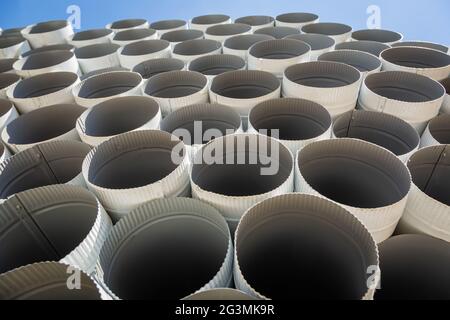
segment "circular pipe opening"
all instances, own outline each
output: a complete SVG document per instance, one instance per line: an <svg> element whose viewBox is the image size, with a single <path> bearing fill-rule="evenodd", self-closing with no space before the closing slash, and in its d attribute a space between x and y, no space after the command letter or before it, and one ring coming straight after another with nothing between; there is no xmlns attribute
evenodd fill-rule
<svg viewBox="0 0 450 320"><path fill-rule="evenodd" d="M215 77L211 85L211 91L215 94L229 98L238 99L251 99L267 95L275 91L280 88L280 82L276 77L269 73L262 71L237 70L239 71L233 71L227 72Z"/></svg>
<svg viewBox="0 0 450 320"><path fill-rule="evenodd" d="M179 138L187 145L202 145L207 143L215 138L227 135L235 132L241 128L241 120L240 116L233 108L217 104L197 104L188 106L173 112L164 119L161 123L161 130L168 132ZM183 134L176 134L189 132L190 141L186 140ZM205 135L206 132L215 133L212 138ZM197 132L200 125L201 127L201 132ZM201 133L200 138L198 135Z"/></svg>
<svg viewBox="0 0 450 320"><path fill-rule="evenodd" d="M84 134L95 137L109 137L135 130L143 126L153 119L158 116L160 111L159 106L153 99L146 97L139 97L119 97L99 104L90 109L88 114L84 122Z"/></svg>
<svg viewBox="0 0 450 320"><path fill-rule="evenodd" d="M380 265L382 272L382 288L376 292L375 299L379 300L450 300L450 276L448 271L450 268L450 247L449 243L429 236L419 235L400 235L387 240L380 245Z"/></svg>
<svg viewBox="0 0 450 320"><path fill-rule="evenodd" d="M262 28L255 31L254 34L259 34L268 35L275 38L276 39L282 39L290 35L298 34L302 33L298 29L290 27L281 27L277 26L279 27L272 27Z"/></svg>
<svg viewBox="0 0 450 320"><path fill-rule="evenodd" d="M318 193L338 203L357 208L377 208L389 206L398 202L408 195L411 183L409 172L403 163L393 154L375 145L360 140L350 139L337 139L312 143L301 150L298 157L297 165L305 181Z"/></svg>
<svg viewBox="0 0 450 320"><path fill-rule="evenodd" d="M333 133L338 138L351 138L360 139L384 147L398 156L407 154L418 148L420 142L420 138L416 130L410 125L399 118L383 113L358 110L354 110L346 113L336 120L333 127Z"/></svg>
<svg viewBox="0 0 450 320"><path fill-rule="evenodd" d="M250 49L253 45L259 42L267 40L272 40L275 38L273 37L268 35L262 34L249 34L245 35L240 35L232 37L227 39L224 44L224 48L232 49L233 50L246 51Z"/></svg>
<svg viewBox="0 0 450 320"><path fill-rule="evenodd" d="M241 58L237 56L226 54L222 54L218 55L211 55L198 58L192 61L189 65L189 70L198 72L208 76L215 76L229 71L245 69L246 65L245 61Z"/></svg>
<svg viewBox="0 0 450 320"><path fill-rule="evenodd" d="M119 72L113 72L101 74L87 79L80 84L76 94L77 97L87 99L95 99L111 97L125 93L139 86L142 82L142 78L139 74L131 72Z"/></svg>
<svg viewBox="0 0 450 320"><path fill-rule="evenodd" d="M275 40L269 40L257 43L252 46L249 51L249 55L255 58L259 59L276 60L280 60L289 59L302 56L310 52L312 48L307 44L303 42L286 39L277 39Z"/></svg>
<svg viewBox="0 0 450 320"><path fill-rule="evenodd" d="M394 48L388 49L381 53L381 58L389 62L403 67L416 68L437 68L446 67L450 65L450 56L439 51L424 48L414 47L398 47Z"/></svg>
<svg viewBox="0 0 450 320"><path fill-rule="evenodd" d="M4 74L0 74L0 90L1 90L5 89L14 84L20 80L21 80L20 76L16 75L18 74L8 73L2 73Z"/></svg>
<svg viewBox="0 0 450 320"><path fill-rule="evenodd" d="M365 84L369 90L383 97L399 101L415 103L434 101L441 98L444 94L444 89L440 84L427 77L405 72L388 72L376 73L368 76L365 80Z"/></svg>
<svg viewBox="0 0 450 320"><path fill-rule="evenodd" d="M13 59L0 59L0 73L4 73L9 72L13 70L13 64L19 59L15 59L15 58Z"/></svg>
<svg viewBox="0 0 450 320"><path fill-rule="evenodd" d="M141 40L155 35L156 31L157 30L149 29L132 29L128 30L117 32L112 41L115 42L124 42Z"/></svg>
<svg viewBox="0 0 450 320"><path fill-rule="evenodd" d="M249 32L251 31L251 26L250 26L246 24L238 23L234 23L232 24L226 24L216 25L211 27L207 29L205 35L216 36L220 37L237 35Z"/></svg>
<svg viewBox="0 0 450 320"><path fill-rule="evenodd" d="M106 44L96 44L83 47L79 48L75 50L75 54L78 59L92 59L110 55L111 54L116 53L120 48L120 46L116 44L104 43Z"/></svg>
<svg viewBox="0 0 450 320"><path fill-rule="evenodd" d="M1 99L0 97L0 118L7 114L14 106L13 103L6 99ZM1 150L0 154L3 154L3 150Z"/></svg>
<svg viewBox="0 0 450 320"><path fill-rule="evenodd" d="M255 16L247 16L236 19L235 22L236 23L249 25L253 27L258 26L269 24L273 24L275 20L273 17L269 16L257 15L253 15Z"/></svg>
<svg viewBox="0 0 450 320"><path fill-rule="evenodd" d="M312 23L318 20L320 16L310 13L296 12L294 13L287 13L279 15L276 17L276 21L289 24L299 24Z"/></svg>
<svg viewBox="0 0 450 320"><path fill-rule="evenodd" d="M21 36L21 31L25 29L25 27L20 27L16 28L12 28L3 30L1 34L3 36L8 36L12 35L16 36Z"/></svg>
<svg viewBox="0 0 450 320"><path fill-rule="evenodd" d="M278 188L286 182L290 176L293 168L293 163L292 156L289 150L277 141L269 138L256 135L246 134L238 134L217 138L208 144L197 153L195 160L205 159L211 151L210 149L215 149L215 153L214 159L219 160L212 164L207 164L203 161L195 161L192 170L192 182L203 190L206 191L229 197L243 197L254 196L268 193ZM269 158L278 165L279 170L274 175L264 175L260 172L269 166L261 161L261 158ZM236 159L238 155L243 157L248 160L252 158L257 161L245 161L245 164L238 164L233 159L233 164L228 164L229 158ZM257 151L261 148L266 148L267 153L262 155ZM227 165L219 164L221 163L227 163Z"/></svg>
<svg viewBox="0 0 450 320"><path fill-rule="evenodd" d="M290 35L284 38L286 39L290 39L302 41L310 46L312 51L322 50L334 47L335 43L335 40L329 36L317 34L297 34L293 35Z"/></svg>
<svg viewBox="0 0 450 320"><path fill-rule="evenodd" d="M171 71L179 71L183 70L185 66L184 62L178 59L168 58L164 58L160 59L152 59L141 63L134 67L132 71L140 74L144 79L148 79L158 74Z"/></svg>
<svg viewBox="0 0 450 320"><path fill-rule="evenodd" d="M92 156L86 177L89 182L98 187L108 189L117 190L137 188L149 185L157 182L165 178L180 166L172 161L172 157L173 149L179 145L180 141L167 133L159 131L147 130L149 131L135 131L117 136L98 146ZM122 148L117 148L118 144Z"/></svg>
<svg viewBox="0 0 450 320"><path fill-rule="evenodd" d="M14 89L13 92L13 98L18 99L22 99L33 98L48 95L60 91L73 85L78 81L78 77L76 74L69 72L54 72L50 73L39 75L20 81Z"/></svg>
<svg viewBox="0 0 450 320"><path fill-rule="evenodd" d="M364 52L372 54L376 56L377 57L379 57L381 53L385 50L390 48L390 46L386 44L378 42L372 41L350 41L352 42L347 42L341 43L336 45L335 49L338 50L352 50Z"/></svg>
<svg viewBox="0 0 450 320"><path fill-rule="evenodd" d="M161 31L173 29L180 28L187 25L187 22L183 20L174 19L172 20L164 20L155 22L150 25L150 28L159 31Z"/></svg>
<svg viewBox="0 0 450 320"><path fill-rule="evenodd" d="M221 14L215 14L211 15L206 15L195 17L191 20L191 23L201 25L211 25L216 24L225 23L231 19L230 16Z"/></svg>
<svg viewBox="0 0 450 320"><path fill-rule="evenodd" d="M392 43L392 47L418 47L436 50L440 51L444 53L448 53L449 51L449 47L439 44L427 42L419 41L402 41L404 42L400 42L393 44Z"/></svg>
<svg viewBox="0 0 450 320"><path fill-rule="evenodd" d="M349 85L359 81L361 76L357 69L345 64L333 62L320 61L318 62L313 62L298 64L287 68L285 72L285 77L292 82L308 87L323 88L335 88Z"/></svg>
<svg viewBox="0 0 450 320"><path fill-rule="evenodd" d="M143 25L147 24L147 20L143 19L123 19L125 20L120 20L112 23L110 28L118 30L123 29L138 28L136 27L145 26Z"/></svg>
<svg viewBox="0 0 450 320"><path fill-rule="evenodd" d="M203 31L197 30L174 30L176 31L171 31L166 33L161 36L161 40L165 40L170 42L173 43L177 43L184 42L190 40L192 40L203 39L204 35Z"/></svg>
<svg viewBox="0 0 450 320"><path fill-rule="evenodd" d="M91 29L93 30L88 30L79 32L74 35L72 39L72 41L76 42L77 41L81 41L92 40L104 37L111 35L113 31L109 29Z"/></svg>
<svg viewBox="0 0 450 320"><path fill-rule="evenodd" d="M51 21L39 23L33 26L30 31L29 33L32 34L37 34L46 33L59 30L64 28L68 26L69 25L67 21L65 20L54 20L56 21Z"/></svg>
<svg viewBox="0 0 450 320"><path fill-rule="evenodd" d="M184 97L192 95L200 91L206 87L208 81L206 77L198 72L188 71L170 71L172 72L161 73L150 78L144 91L144 93L152 97L162 98L166 99Z"/></svg>
<svg viewBox="0 0 450 320"><path fill-rule="evenodd" d="M149 299L154 300L171 300L180 299L199 290L207 285L214 286L226 286L224 279L218 279L218 273L224 278L232 275L222 274L224 266L231 257L231 242L229 229L225 221L218 211L211 207L196 200L183 198L176 198L151 201L137 209L124 218L115 226L105 244L100 256L100 264L104 272L103 280L113 293L122 299L129 300Z"/></svg>
<svg viewBox="0 0 450 320"><path fill-rule="evenodd" d="M220 42L214 40L204 39L198 39L196 40L191 40L176 44L173 50L173 54L184 56L192 56L206 54L214 52L221 48Z"/></svg>
<svg viewBox="0 0 450 320"><path fill-rule="evenodd" d="M449 161L447 156L448 152L448 146L444 145L439 145L422 149L415 153L410 159L408 163L408 167L411 173L413 182L420 190L430 197L449 206L450 204L450 200L448 196L448 192L450 185Z"/></svg>
<svg viewBox="0 0 450 320"><path fill-rule="evenodd" d="M21 266L43 261L58 261L64 258L80 245L87 237L94 226L98 213L98 201L90 192L79 187L56 185L31 190L20 193L5 201L1 206L0 232L2 236L1 248L0 273L6 272ZM18 217L15 211L18 205L21 209L22 214L27 218L23 220Z"/></svg>
<svg viewBox="0 0 450 320"><path fill-rule="evenodd" d="M450 115L446 114L443 114L433 119L429 124L429 128L430 132L434 139L440 143L441 144L450 144Z"/></svg>
<svg viewBox="0 0 450 320"><path fill-rule="evenodd" d="M125 46L123 48L120 52L121 55L128 56L138 56L143 55L150 54L162 51L170 47L170 42L163 40L158 40L145 40L137 42L132 43Z"/></svg>
<svg viewBox="0 0 450 320"><path fill-rule="evenodd" d="M40 144L19 153L4 162L0 171L0 199L6 199L15 194L40 187L51 185L68 183L81 174L82 162L91 149L88 145L77 141L63 140L65 141L54 141Z"/></svg>
<svg viewBox="0 0 450 320"><path fill-rule="evenodd" d="M42 263L38 263L19 268L4 274L0 275L0 283L4 284L0 286L0 299L3 300L94 300L101 300L101 296L95 282L86 274L78 270L80 287L76 290L70 290L67 285L69 265L53 262L46 262Z"/></svg>
<svg viewBox="0 0 450 320"><path fill-rule="evenodd" d="M2 35L1 37L0 35L0 49L3 49L18 45L23 42L26 41L23 37L19 36L6 36Z"/></svg>
<svg viewBox="0 0 450 320"><path fill-rule="evenodd" d="M450 95L450 77L448 78L447 78L439 82L443 85L443 86L445 90L447 95Z"/></svg>
<svg viewBox="0 0 450 320"><path fill-rule="evenodd" d="M376 29L367 29L363 30L359 30L352 33L352 39L359 41L373 41L388 44L398 42L402 40L403 36L399 33L392 31L388 30Z"/></svg>
<svg viewBox="0 0 450 320"><path fill-rule="evenodd" d="M78 118L86 109L82 107L74 104L60 104L37 109L29 113L24 114L11 122L6 128L6 131L8 135L8 144L19 145L26 145L39 143L59 137L75 129L76 122ZM52 126L48 124L52 122Z"/></svg>
<svg viewBox="0 0 450 320"><path fill-rule="evenodd" d="M20 60L14 64L15 68L21 71L32 70L36 70L58 65L68 61L74 57L74 53L70 51L61 50L57 51L49 51L37 53L33 54L26 58Z"/></svg>
<svg viewBox="0 0 450 320"><path fill-rule="evenodd" d="M337 62L346 64L356 68L362 73L366 73L381 69L382 63L378 58L368 53L352 50L338 50L336 51L328 52L321 55L318 59L318 61L322 61Z"/></svg>
<svg viewBox="0 0 450 320"><path fill-rule="evenodd" d="M306 33L310 33L321 34L331 36L344 35L342 34L350 33L353 29L349 26L344 24L336 23L316 23L314 24L310 24L302 27L302 32Z"/></svg>
<svg viewBox="0 0 450 320"><path fill-rule="evenodd" d="M308 140L319 136L325 133L331 126L331 117L327 110L321 105L311 101L301 99L289 98L283 98L266 101L254 107L251 111L249 117L249 121L252 127L257 131L264 130L268 130L269 136L272 136L273 130L278 130L279 137L276 137L281 140L294 141Z"/></svg>
<svg viewBox="0 0 450 320"><path fill-rule="evenodd" d="M52 51L69 51L73 52L75 49L74 45L68 44L57 44L59 45L54 45L46 46L31 50L26 52L27 53L22 54L22 58L25 58L35 54Z"/></svg>
<svg viewBox="0 0 450 320"><path fill-rule="evenodd" d="M108 73L119 71L128 71L128 69L127 68L119 67L109 67L111 68L106 68L93 71L86 73L82 76L80 78L81 81L83 81L89 78L99 75L103 74Z"/></svg>
<svg viewBox="0 0 450 320"><path fill-rule="evenodd" d="M269 199L257 204L246 213L239 224L236 234L236 261L238 271L245 280L244 286L260 298L278 299L282 300L297 297L301 299L354 300L366 298L369 291L367 285L368 278L367 271L369 267L378 265L378 255L375 242L363 224L345 209L327 200L315 196L300 194L288 194ZM330 269L334 270L332 274L328 273Z"/></svg>

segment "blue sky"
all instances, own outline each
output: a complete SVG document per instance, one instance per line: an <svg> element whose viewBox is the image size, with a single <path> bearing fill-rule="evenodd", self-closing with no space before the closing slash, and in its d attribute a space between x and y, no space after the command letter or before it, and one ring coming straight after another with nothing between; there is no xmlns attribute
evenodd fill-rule
<svg viewBox="0 0 450 320"><path fill-rule="evenodd" d="M3 29L25 25L46 20L68 18L67 7L71 5L78 5L81 10L81 25L82 29L101 27L114 20L130 17L146 18L152 21L171 18L177 18L188 19L196 15L211 13L226 13L235 18L242 16L256 14L276 15L282 13L299 11L312 12L318 14L322 21L345 22L357 29L365 28L369 16L366 12L368 6L377 5L381 10L381 27L394 30L404 33L406 39L431 41L450 45L450 28L448 24L448 15L450 11L450 0L431 0L427 1L409 0L223 0L219 1L215 0L105 0L2 0L2 8L0 12L0 25Z"/></svg>

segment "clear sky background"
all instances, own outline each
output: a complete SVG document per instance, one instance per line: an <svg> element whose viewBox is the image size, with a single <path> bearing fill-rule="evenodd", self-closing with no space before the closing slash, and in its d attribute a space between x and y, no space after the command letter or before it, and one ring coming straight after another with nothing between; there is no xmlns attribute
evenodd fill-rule
<svg viewBox="0 0 450 320"><path fill-rule="evenodd" d="M329 21L346 23L357 29L366 28L369 15L366 11L370 5L377 5L381 10L381 24L382 28L395 30L403 33L406 40L422 40L442 43L450 46L450 0L291 0L142 0L1 0L0 13L0 27L4 29L26 25L41 21L56 19L64 19L68 17L67 8L71 5L78 5L81 10L81 29L104 27L109 22L124 18L145 18L151 21L173 18L189 19L194 16L211 13L225 13L234 18L247 15L261 14L275 16L281 13L301 11L306 12L312 12L318 14L323 22Z"/></svg>

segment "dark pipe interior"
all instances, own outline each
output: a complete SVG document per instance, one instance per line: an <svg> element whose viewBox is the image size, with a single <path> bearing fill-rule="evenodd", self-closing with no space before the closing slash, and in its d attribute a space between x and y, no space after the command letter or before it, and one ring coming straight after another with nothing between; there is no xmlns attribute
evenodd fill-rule
<svg viewBox="0 0 450 320"><path fill-rule="evenodd" d="M230 18L229 16L220 14L216 14L218 15L209 15L199 16L192 19L192 23L197 24L202 24L206 25L210 24L221 23L228 21Z"/></svg>
<svg viewBox="0 0 450 320"><path fill-rule="evenodd" d="M68 104L66 105L55 105L38 109L32 112L25 114L11 122L6 129L9 135L9 143L14 144L29 144L36 143L52 139L62 135L74 129L78 118L86 109L80 106L72 104ZM52 126L48 124L52 122Z"/></svg>
<svg viewBox="0 0 450 320"><path fill-rule="evenodd" d="M355 68L342 64L331 62L312 62L310 63L299 64L288 68L285 72L285 76L290 80L298 84L305 86L321 88L332 88L346 86L356 82L360 79L361 75Z"/></svg>
<svg viewBox="0 0 450 320"><path fill-rule="evenodd" d="M276 19L278 21L288 23L305 23L314 21L318 19L319 18L316 14L306 13L288 13L277 16Z"/></svg>
<svg viewBox="0 0 450 320"><path fill-rule="evenodd" d="M379 42L371 41L352 41L350 42L344 42L336 45L336 50L355 50L369 53L374 55L377 57L379 57L381 53L385 50L390 48L390 46Z"/></svg>
<svg viewBox="0 0 450 320"><path fill-rule="evenodd" d="M14 97L22 99L31 98L42 96L56 92L68 87L72 85L77 81L78 77L76 74L68 72L55 72L36 76L26 79L25 79L18 83L13 92Z"/></svg>
<svg viewBox="0 0 450 320"><path fill-rule="evenodd" d="M272 130L279 130L279 139L284 140L307 140L317 137L326 132L331 125L331 117L321 106L312 102L296 102L292 100L277 99L263 103L253 109L250 114L249 121L253 127L258 131L264 129L269 130L271 136Z"/></svg>
<svg viewBox="0 0 450 320"><path fill-rule="evenodd" d="M409 46L416 47L420 47L437 50L442 52L444 53L448 53L449 48L446 46L439 44L431 43L427 42L413 41L402 41L404 42L399 42L392 45L392 47L405 47Z"/></svg>
<svg viewBox="0 0 450 320"><path fill-rule="evenodd" d="M263 220L259 220L257 225L250 230L242 230L243 235L237 244L237 249L240 268L247 282L259 293L270 299L278 300L303 299L351 300L361 300L367 291L367 269L371 263L362 250L367 250L355 239L348 235L354 233L351 225L345 227L337 225L333 222L316 215L318 213L306 208L286 208Z"/></svg>
<svg viewBox="0 0 450 320"><path fill-rule="evenodd" d="M354 138L359 139L373 143L383 147L389 150L398 156L406 154L410 152L419 145L420 138L416 130L407 123L395 117L386 114L364 111L355 110L347 113L338 118L334 124L334 134L339 138Z"/></svg>
<svg viewBox="0 0 450 320"><path fill-rule="evenodd" d="M382 276L381 289L376 291L375 300L450 300L450 244L444 241L427 236L421 235L402 235L387 240L380 245L380 265L382 272Z"/></svg>
<svg viewBox="0 0 450 320"><path fill-rule="evenodd" d="M118 41L126 41L142 39L153 35L156 31L152 29L130 29L132 30L127 30L118 32L115 36L113 40Z"/></svg>
<svg viewBox="0 0 450 320"><path fill-rule="evenodd" d="M31 31L30 29L30 34L36 34L50 32L58 30L64 28L68 25L68 22L64 20L61 20L57 21L51 21L39 23L32 27Z"/></svg>
<svg viewBox="0 0 450 320"><path fill-rule="evenodd" d="M179 71L183 69L185 65L183 61L177 59L167 58L160 59L152 59L141 63L134 67L133 72L139 73L144 79L148 79L158 74L171 71Z"/></svg>
<svg viewBox="0 0 450 320"><path fill-rule="evenodd" d="M114 22L111 24L111 28L114 29L123 29L139 27L147 22L145 19L124 19L126 20L122 20Z"/></svg>
<svg viewBox="0 0 450 320"><path fill-rule="evenodd" d="M198 290L209 282L216 274L224 261L228 246L228 238L219 227L211 223L191 216L187 213L183 217L181 212L179 217L168 219L162 219L156 223L143 225L132 234L132 241L123 238L121 247L117 249L114 255L114 262L106 267L105 282L116 295L125 300L175 300L180 299Z"/></svg>
<svg viewBox="0 0 450 320"><path fill-rule="evenodd" d="M96 44L83 47L75 50L75 54L78 59L91 59L100 57L112 54L115 52L119 51L120 46L116 44L106 43L104 44Z"/></svg>
<svg viewBox="0 0 450 320"><path fill-rule="evenodd" d="M107 101L98 105L91 109L85 121L85 133L90 136L104 137L116 135L134 130L143 126L157 115L159 110L158 104L152 99L144 97L125 97Z"/></svg>
<svg viewBox="0 0 450 320"><path fill-rule="evenodd" d="M161 36L161 40L165 40L167 41L176 43L191 40L202 38L204 34L202 31L198 30L174 30L176 31L171 31L166 33Z"/></svg>
<svg viewBox="0 0 450 320"><path fill-rule="evenodd" d="M251 30L251 26L250 26L246 24L235 23L231 24L225 24L213 26L209 28L208 27L207 34L217 36L229 36L242 33L248 32Z"/></svg>
<svg viewBox="0 0 450 320"><path fill-rule="evenodd" d="M113 31L109 29L94 29L90 30L79 32L75 34L72 40L75 41L83 41L95 39L103 37L110 35Z"/></svg>
<svg viewBox="0 0 450 320"><path fill-rule="evenodd" d="M311 51L311 47L305 43L299 41L295 41L286 39L279 39L277 40L271 40L258 43L251 47L249 53L251 56L262 59L288 59L301 56Z"/></svg>
<svg viewBox="0 0 450 320"><path fill-rule="evenodd" d="M245 16L247 17L242 17L235 20L235 23L239 23L246 24L252 26L258 26L267 24L272 23L274 22L274 18L269 16Z"/></svg>
<svg viewBox="0 0 450 320"><path fill-rule="evenodd" d="M239 50L247 50L256 43L261 42L259 41L271 40L275 38L273 37L268 35L262 34L247 34L243 35L239 35L229 38L225 41L224 46L230 49Z"/></svg>
<svg viewBox="0 0 450 320"><path fill-rule="evenodd" d="M207 79L202 75L194 72L186 71L174 71L168 73L160 74L151 78L148 82L145 91L146 94L154 97L163 98L175 98L187 96L194 94L202 90L207 84Z"/></svg>
<svg viewBox="0 0 450 320"><path fill-rule="evenodd" d="M0 90L3 89L4 89L15 83L21 79L20 76L16 75L17 74L3 73L5 74L0 74Z"/></svg>
<svg viewBox="0 0 450 320"><path fill-rule="evenodd" d="M74 53L67 51L62 50L60 51L49 51L40 53L36 53L28 57L22 67L22 70L32 70L45 68L57 65L67 61L73 57L74 57Z"/></svg>
<svg viewBox="0 0 450 320"><path fill-rule="evenodd" d="M376 147L367 145L358 149L351 147L351 142L336 150L327 150L327 146L335 143L331 141L303 149L300 153L298 161L300 172L310 186L322 195L341 204L361 208L375 208L384 207L396 203L405 197L410 189L410 180L408 172L399 159L393 160L394 156L388 160L380 160L380 156L375 155L381 151ZM388 165L388 161L393 162Z"/></svg>
<svg viewBox="0 0 450 320"><path fill-rule="evenodd" d="M12 70L13 68L13 64L19 59L0 59L0 73L4 73Z"/></svg>
<svg viewBox="0 0 450 320"><path fill-rule="evenodd" d="M17 193L28 190L44 186L56 184L63 184L69 182L81 173L82 162L91 149L88 145L74 141L59 141L33 147L17 154L12 158L7 160L4 164L3 170L0 173L0 198L5 199Z"/></svg>
<svg viewBox="0 0 450 320"><path fill-rule="evenodd" d="M250 196L263 194L272 191L282 185L288 178L291 173L293 165L290 153L286 148L279 145L279 154L272 154L278 150L272 151L271 142L266 140L258 140L258 144L267 143L267 151L262 156L268 156L271 161L279 164L279 169L276 175L261 175L261 169L269 166L261 163L261 156L259 156L255 164L251 164L249 148L249 139L247 136L241 137L230 136L218 142L222 145L218 150L224 150L223 153L216 154L214 158L222 158L223 163L227 163L226 153L233 153L234 164L220 164L216 163L211 165L205 164L194 164L192 171L192 178L194 183L204 190L215 193L227 196ZM237 164L237 156L236 147L237 143L245 143L245 164ZM227 139L233 139L234 143L231 148L225 144Z"/></svg>
<svg viewBox="0 0 450 320"><path fill-rule="evenodd" d="M450 144L450 115L444 114L439 116L432 120L429 124L430 131L433 137L441 144Z"/></svg>
<svg viewBox="0 0 450 320"><path fill-rule="evenodd" d="M174 46L173 52L174 54L185 55L197 55L204 54L215 51L221 48L220 42L214 40L204 39L197 39L195 40L191 40L180 43Z"/></svg>
<svg viewBox="0 0 450 320"><path fill-rule="evenodd" d="M390 99L408 102L422 102L433 101L441 98L444 93L442 86L428 78L416 75L411 73L385 72L371 75L366 78L365 83L368 88L377 94Z"/></svg>
<svg viewBox="0 0 450 320"><path fill-rule="evenodd" d="M314 33L334 36L344 34L352 31L352 28L349 26L344 24L334 23L314 23L316 24L311 24L307 25L302 28L302 31L306 33Z"/></svg>
<svg viewBox="0 0 450 320"><path fill-rule="evenodd" d="M176 28L178 28L186 25L186 21L182 20L165 20L161 21L155 22L150 25L150 28L157 30L166 30Z"/></svg>
<svg viewBox="0 0 450 320"><path fill-rule="evenodd" d="M193 61L189 65L189 70L199 72L203 74L212 76L221 74L225 72L230 71L237 70L245 68L246 64L244 60L239 57L232 55L221 54L219 55L212 55L201 57Z"/></svg>
<svg viewBox="0 0 450 320"><path fill-rule="evenodd" d="M211 85L211 91L222 96L238 99L250 99L266 95L277 90L280 86L279 80L274 76L263 72L253 71L247 71L233 71L222 74L215 78Z"/></svg>
<svg viewBox="0 0 450 320"><path fill-rule="evenodd" d="M398 47L396 48L388 49L381 54L381 57L387 61L402 66L406 67L419 68L438 68L445 67L450 65L450 57L449 55L439 51L424 48L402 47Z"/></svg>
<svg viewBox="0 0 450 320"><path fill-rule="evenodd" d="M76 48L73 45L69 44L57 44L59 45L54 45L46 46L35 49L28 51L22 55L23 58L28 57L35 54L40 53L51 51L58 51L63 50L68 51L72 51Z"/></svg>
<svg viewBox="0 0 450 320"><path fill-rule="evenodd" d="M10 100L2 99L0 97L0 117L4 116L4 115L10 111L13 106L12 102L8 101Z"/></svg>
<svg viewBox="0 0 450 320"><path fill-rule="evenodd" d="M92 196L84 194L83 201L68 195L64 198L49 204L34 208L28 206L26 201L31 195L19 194L0 206L0 215L13 214L11 210L15 210L17 205L23 206L22 213L27 219L19 219L17 215L13 224L0 224L0 232L2 240L0 244L0 273L6 272L21 266L43 261L59 261L77 247L86 237L93 226L97 215L97 202Z"/></svg>
<svg viewBox="0 0 450 320"><path fill-rule="evenodd" d="M110 72L112 73L103 74L87 79L81 87L78 96L82 98L89 99L103 98L121 94L126 92L136 87L141 83L142 79L139 75L131 72Z"/></svg>
<svg viewBox="0 0 450 320"><path fill-rule="evenodd" d="M450 199L448 191L450 190L450 162L448 157L449 147L444 145L423 149L413 155L408 163L408 167L411 173L414 184L426 194L434 199L447 205L450 205Z"/></svg>
<svg viewBox="0 0 450 320"><path fill-rule="evenodd" d="M92 160L89 172L89 181L100 187L112 189L123 189L136 188L148 185L163 179L177 168L177 164L172 161L172 150L177 145L177 141L170 141L171 137L167 137L168 141L153 142L145 139L140 135L132 145L128 143L128 148L116 149L112 150L109 145L113 143L121 143L122 137L118 137L114 140L101 146Z"/></svg>
<svg viewBox="0 0 450 320"><path fill-rule="evenodd" d="M321 50L332 47L335 43L334 39L330 37L324 35L316 34L297 34L295 35L291 35L286 37L286 39L292 39L302 41L306 43L310 46L313 51L320 50Z"/></svg>
<svg viewBox="0 0 450 320"><path fill-rule="evenodd" d="M356 51L345 51L339 50L325 53L320 56L318 60L321 61L329 61L333 62L344 63L353 66L361 72L369 72L381 67L382 63L379 59L371 55L362 52Z"/></svg>
<svg viewBox="0 0 450 320"><path fill-rule="evenodd" d="M125 45L121 53L122 55L131 56L135 56L149 54L161 51L169 47L170 43L166 41L162 40L145 40Z"/></svg>
<svg viewBox="0 0 450 320"><path fill-rule="evenodd" d="M0 48L2 49L14 46L19 44L25 41L25 40L23 37L19 36L0 36Z"/></svg>
<svg viewBox="0 0 450 320"><path fill-rule="evenodd" d="M396 42L401 40L402 39L402 35L396 32L391 31L387 30L373 29L367 30L359 30L352 33L352 38L356 40L375 41L375 42L386 43Z"/></svg>
<svg viewBox="0 0 450 320"><path fill-rule="evenodd" d="M298 34L302 33L298 29L290 27L283 27L277 26L279 27L270 27L262 28L258 30L255 31L254 34L263 34L271 36L277 39L282 39L290 35Z"/></svg>

